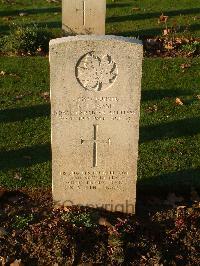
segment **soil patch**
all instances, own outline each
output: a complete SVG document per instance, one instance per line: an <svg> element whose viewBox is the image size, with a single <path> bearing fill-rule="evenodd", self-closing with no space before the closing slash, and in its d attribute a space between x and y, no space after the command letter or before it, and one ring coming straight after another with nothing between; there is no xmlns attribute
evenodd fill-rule
<svg viewBox="0 0 200 266"><path fill-rule="evenodd" d="M74 208L63 208L55 209L53 206L51 190L47 189L23 189L15 191L0 191L0 256L2 265L12 265L12 263L19 263L13 265L76 265L89 263L92 265L148 265L200 265L200 249L199 245L200 241L200 205L198 200L194 201L188 200L187 202L173 194L164 200L153 197L149 198L145 196L145 201L138 199L137 211L137 215L132 216L115 213L110 213L100 210L72 207Z"/></svg>

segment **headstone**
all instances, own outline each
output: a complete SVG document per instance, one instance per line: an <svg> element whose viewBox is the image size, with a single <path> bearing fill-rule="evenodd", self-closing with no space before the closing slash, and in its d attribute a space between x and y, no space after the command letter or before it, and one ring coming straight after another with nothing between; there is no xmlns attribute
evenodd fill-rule
<svg viewBox="0 0 200 266"><path fill-rule="evenodd" d="M62 28L67 35L90 34L101 35L105 35L105 27L106 5L106 0L62 0Z"/></svg>
<svg viewBox="0 0 200 266"><path fill-rule="evenodd" d="M139 128L139 117L143 52L142 45L138 40L129 38L109 36L84 36L68 37L52 40L50 44L51 97L52 113L52 145L53 197L56 203L62 205L80 205L128 213L134 213L135 209Z"/></svg>

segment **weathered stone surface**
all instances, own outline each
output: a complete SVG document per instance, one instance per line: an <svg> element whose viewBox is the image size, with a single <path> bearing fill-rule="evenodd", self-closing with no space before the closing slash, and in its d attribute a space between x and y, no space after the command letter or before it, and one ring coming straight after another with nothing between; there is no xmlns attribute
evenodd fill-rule
<svg viewBox="0 0 200 266"><path fill-rule="evenodd" d="M137 166L139 127L139 117L143 50L140 42L135 39L110 36L78 36L51 40L50 45L51 96L52 114L52 143L53 197L56 202L65 205L85 205L93 207L101 207L113 211L119 211L133 213L135 209Z"/></svg>
<svg viewBox="0 0 200 266"><path fill-rule="evenodd" d="M62 0L62 28L67 35L87 34L104 35L105 33L105 27L106 5L106 0Z"/></svg>

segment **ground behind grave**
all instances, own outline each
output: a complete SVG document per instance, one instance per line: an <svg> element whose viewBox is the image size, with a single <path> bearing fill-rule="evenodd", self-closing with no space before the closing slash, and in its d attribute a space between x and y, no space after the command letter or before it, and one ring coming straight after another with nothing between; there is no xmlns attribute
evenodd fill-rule
<svg viewBox="0 0 200 266"><path fill-rule="evenodd" d="M182 0L180 4L180 0L168 1L149 0L137 1L123 0L114 2L110 0L107 3L106 34L110 34L126 36L131 36L143 38L150 36L162 35L163 31L166 27L165 23L158 23L158 19L162 13L166 16L170 16L167 22L167 28L175 27L178 35L190 37L199 37L200 29L200 25L199 16L200 10L198 1L194 0ZM0 21L1 25L0 30L0 34L7 34L9 31L13 23L16 24L21 23L25 25L29 25L36 22L40 26L49 28L58 35L61 34L61 1L32 1L28 0L24 1L21 0L5 1L0 2Z"/></svg>
<svg viewBox="0 0 200 266"><path fill-rule="evenodd" d="M0 258L2 263L7 262L8 265L98 265L200 265L199 250L200 233L199 226L200 222L199 207L200 209L198 196L193 193L193 197L187 200L181 199L172 195L163 203L159 198L141 195L137 199L137 214L134 216L110 213L100 210L79 207L69 208L53 209L52 204L51 189L29 189L31 188L10 192L0 191L0 208L2 209L0 217Z"/></svg>

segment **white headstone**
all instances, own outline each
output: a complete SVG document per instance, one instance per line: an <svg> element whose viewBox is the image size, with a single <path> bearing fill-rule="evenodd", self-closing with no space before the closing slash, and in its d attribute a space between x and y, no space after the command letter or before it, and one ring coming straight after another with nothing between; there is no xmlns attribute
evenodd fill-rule
<svg viewBox="0 0 200 266"><path fill-rule="evenodd" d="M105 27L106 5L106 0L62 0L62 28L66 34L71 35L86 34L105 35Z"/></svg>
<svg viewBox="0 0 200 266"><path fill-rule="evenodd" d="M50 46L51 91L52 119L52 146L53 198L59 205L80 205L103 208L112 211L119 211L134 214L135 208L139 129L139 119L143 49L142 45L138 40L129 38L109 36L77 36L51 40Z"/></svg>

